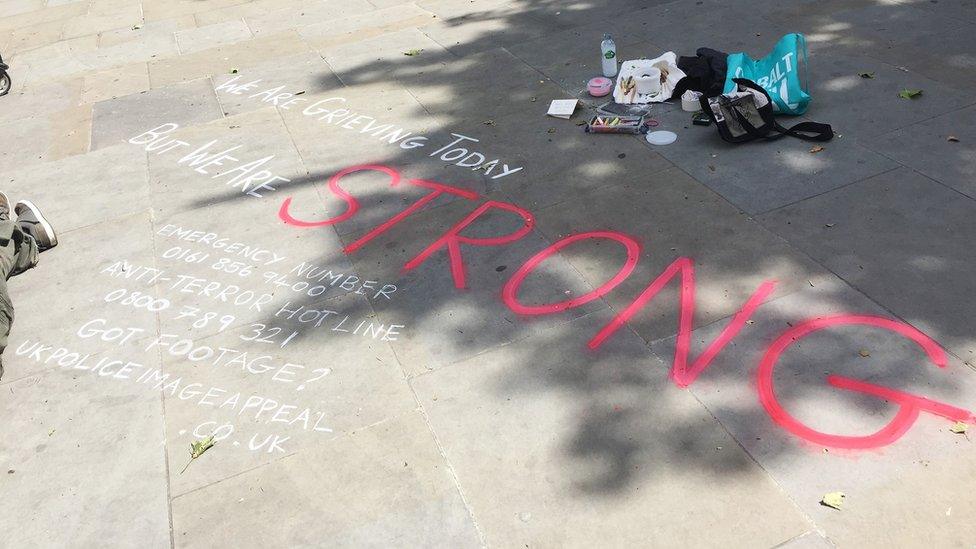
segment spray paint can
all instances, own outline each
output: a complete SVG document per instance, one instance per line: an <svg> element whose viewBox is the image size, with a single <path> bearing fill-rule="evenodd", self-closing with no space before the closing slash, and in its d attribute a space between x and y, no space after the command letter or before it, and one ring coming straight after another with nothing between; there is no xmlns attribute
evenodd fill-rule
<svg viewBox="0 0 976 549"><path fill-rule="evenodd" d="M615 43L609 33L605 33L603 41L601 43L601 59L603 75L608 78L616 76L618 68L617 66L616 49Z"/></svg>

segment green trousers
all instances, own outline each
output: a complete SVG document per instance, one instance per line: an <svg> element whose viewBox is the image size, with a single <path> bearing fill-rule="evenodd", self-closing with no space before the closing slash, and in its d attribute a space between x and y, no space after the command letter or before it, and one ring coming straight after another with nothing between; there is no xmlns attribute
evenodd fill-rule
<svg viewBox="0 0 976 549"><path fill-rule="evenodd" d="M9 220L0 221L0 378L3 373L2 354L8 343L8 338L14 317L14 308L8 291L7 280L34 267L38 261L38 248L34 239L23 231L16 221Z"/></svg>

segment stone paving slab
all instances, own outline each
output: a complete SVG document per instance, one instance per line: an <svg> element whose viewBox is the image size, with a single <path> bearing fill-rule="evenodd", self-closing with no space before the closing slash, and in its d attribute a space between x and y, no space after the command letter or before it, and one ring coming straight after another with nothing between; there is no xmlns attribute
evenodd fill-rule
<svg viewBox="0 0 976 549"><path fill-rule="evenodd" d="M653 175L646 180L629 181L620 185L598 189L540 211L540 230L552 240L589 230L614 231L630 236L642 246L634 273L603 298L618 312L623 310L673 262L681 258L690 258L694 270L696 306L694 324L705 325L733 313L744 304L764 281L777 281L776 295L786 295L830 275L742 214L679 170L671 169ZM626 251L618 242L594 240L562 252L594 289L610 281L625 263ZM673 281L628 323L647 342L670 336L676 330L679 307L679 281ZM593 213L603 222L591 227ZM633 197L646 197L638 203Z"/></svg>
<svg viewBox="0 0 976 549"><path fill-rule="evenodd" d="M703 127L690 124L692 114L671 106L655 107L650 114L678 134L678 142L665 147L649 147L706 185L745 212L757 214L793 203L895 168L897 163L861 144L857 139L846 136L822 145L824 150L817 153L809 152L816 144L793 139L782 139L772 142L731 145L721 140L714 126ZM813 102L807 115L810 119L842 125L844 119L829 116L820 102ZM801 122L804 118L784 119L780 122L788 126Z"/></svg>
<svg viewBox="0 0 976 549"><path fill-rule="evenodd" d="M315 450L293 455L214 485L174 498L174 538L178 547L210 546L241 535L257 545L278 544L314 546L325 543L346 546L405 546L466 547L479 545L479 534L454 484L451 469L440 454L421 414L413 412L347 435ZM282 509L288 509L288 520L282 520ZM293 523L303 524L303 528L294 528ZM323 489L330 486L324 498Z"/></svg>
<svg viewBox="0 0 976 549"><path fill-rule="evenodd" d="M258 16L277 11L297 8L306 4L308 0L258 0L250 2L238 3L199 12L189 16L197 25L203 26L232 21L241 20L247 17Z"/></svg>
<svg viewBox="0 0 976 549"><path fill-rule="evenodd" d="M927 13L918 8L923 4L870 2L865 5L847 5L827 2L818 7L808 5L801 10L787 8L772 12L766 17L799 32L815 35L823 33L834 34L829 42L830 47L842 46L849 52L856 50L869 55L884 51L899 43L917 41L931 35L918 21L922 16L930 24L944 32L965 26L966 22L941 11Z"/></svg>
<svg viewBox="0 0 976 549"><path fill-rule="evenodd" d="M170 547L169 502L165 484L166 472L162 441L162 407L158 394L142 391L122 381L108 381L89 374L58 369L4 384L2 406L7 434L0 446L0 457L5 465L3 491L5 500L28 502L32 504L12 506L0 519L5 535L5 542L19 547L44 547L74 545L138 545L146 547ZM83 399L65 399L72 393L89 395Z"/></svg>
<svg viewBox="0 0 976 549"><path fill-rule="evenodd" d="M100 101L112 99L148 90L150 88L147 63L135 63L117 68L99 72L85 76L81 100L85 103L96 103Z"/></svg>
<svg viewBox="0 0 976 549"><path fill-rule="evenodd" d="M976 23L976 6L965 0L941 0L935 4L931 2L927 3L920 2L914 5L922 10L944 16L967 21L971 23Z"/></svg>
<svg viewBox="0 0 976 549"><path fill-rule="evenodd" d="M654 152L649 152L639 138L627 136L598 136L585 134L574 124L567 129L564 121L553 121L554 125L523 133L518 140L514 140L504 152L513 154L527 164L525 176L510 183L495 183L502 193L516 203L533 210L545 208L606 187L630 184L640 186L646 185L662 172L674 167L664 157ZM523 120L521 116L509 116L496 121L488 137L499 137L508 132L515 133ZM522 151L534 150L547 151L551 160L539 165L533 162L532 155L518 153ZM557 130L550 134L549 128Z"/></svg>
<svg viewBox="0 0 976 549"><path fill-rule="evenodd" d="M143 13L144 19L148 22L164 20L177 17L189 15L194 15L199 12L205 12L217 9L246 3L246 0L211 0L205 3L193 0L162 0L155 2L148 2L143 4Z"/></svg>
<svg viewBox="0 0 976 549"><path fill-rule="evenodd" d="M604 307L603 303L593 302L562 315L533 322L523 322L498 298L502 285L516 267L546 246L546 241L540 234L532 234L507 246L489 247L464 247L462 255L465 266L465 289L453 288L452 272L446 251L436 253L410 273L399 274L404 265L427 247L438 237L471 212L472 206L465 200L457 200L447 205L412 216L350 255L357 272L376 280L398 280L399 293L390 301L377 300L374 305L381 320L389 324L406 324L409 328L410 336L391 343L408 374L414 375L455 362L547 327ZM555 259L539 270L519 296L524 303L542 304L589 292L593 288L566 262ZM473 237L486 237L511 234L524 224L517 214L492 211L483 216L464 233ZM361 232L342 237L346 246L362 237ZM475 304L471 308L458 306L461 300ZM432 307L440 301L446 307Z"/></svg>
<svg viewBox="0 0 976 549"><path fill-rule="evenodd" d="M741 10L722 2L706 7L696 2L682 1L653 6L640 12L638 17L623 18L618 28L683 55L693 55L698 47L708 47L728 52L745 51L755 56L763 56L781 35L790 31L787 27L762 17L762 10ZM651 52L654 58L665 52ZM716 21L723 22L719 26Z"/></svg>
<svg viewBox="0 0 976 549"><path fill-rule="evenodd" d="M895 45L876 54L879 58L896 65L905 67L964 93L968 93L976 83L973 68L976 64L976 44L973 44L971 24L967 26L949 26L939 33L940 40L934 43L920 36L908 41L902 41Z"/></svg>
<svg viewBox="0 0 976 549"><path fill-rule="evenodd" d="M338 89L343 86L328 64L318 55L312 52L280 58L239 70L237 74L226 74L216 75L212 78L222 110L228 116L272 106L263 100L264 96L252 97L271 87L284 86L292 93L308 94L309 99L316 94ZM246 91L242 89L238 95L220 87L226 84L241 85L249 83L260 79L260 85Z"/></svg>
<svg viewBox="0 0 976 549"><path fill-rule="evenodd" d="M565 5L561 3L540 3L529 6L520 6L524 18L532 18L545 25L552 26L554 30L576 28L591 23L596 20L606 20L609 29L618 25L615 20L630 18L646 18L646 10L660 4L667 3L663 0L621 0L614 4L612 11L599 4L575 4Z"/></svg>
<svg viewBox="0 0 976 549"><path fill-rule="evenodd" d="M652 545L665 544L675 534L682 544L705 546L725 543L771 547L805 532L806 520L711 417L691 395L669 386L664 370L633 333L622 334L598 355L587 354L573 333L594 331L610 316L598 313L552 328L480 356L416 378L412 381L461 483L474 515L490 544L509 547L554 544L563 546L622 545L635 538ZM671 504L692 494L704 494L688 509ZM729 522L716 519L733 515Z"/></svg>
<svg viewBox="0 0 976 549"><path fill-rule="evenodd" d="M68 79L44 84L23 86L21 90L13 90L3 98L7 107L0 114L0 121L5 123L33 117L37 119L44 119L49 115L69 109L81 101L81 95L84 88L83 81L79 79Z"/></svg>
<svg viewBox="0 0 976 549"><path fill-rule="evenodd" d="M42 10L25 12L18 14L4 17L0 23L0 29L7 30L34 24L66 20L86 13L87 7L84 3L73 3L55 6Z"/></svg>
<svg viewBox="0 0 976 549"><path fill-rule="evenodd" d="M465 60L450 62L450 70L459 83L449 91L426 80L422 71L410 76L397 76L405 86L430 113L447 114L463 120L473 109L480 109L485 115L484 120L490 120L518 112L523 113L531 109L536 111L532 118L538 120L538 108L548 108L549 100L566 97L564 91L503 48L468 56ZM426 67L436 67L436 60L428 63L425 58ZM442 59L450 54L442 54Z"/></svg>
<svg viewBox="0 0 976 549"><path fill-rule="evenodd" d="M345 85L352 86L367 84L381 84L389 86L391 81L422 81L424 72L443 68L450 62L453 66L457 60L428 36L415 27L391 32L375 37L366 37L352 42L332 45L318 50L320 54ZM416 55L407 56L408 52Z"/></svg>
<svg viewBox="0 0 976 549"><path fill-rule="evenodd" d="M973 394L970 258L972 59L975 24L968 1L874 0L669 0L573 3L519 0L157 0L0 0L0 50L12 67L13 93L0 99L0 191L37 202L59 231L60 242L31 272L8 281L17 314L4 360L2 430L0 500L29 501L0 518L10 544L31 547L77 545L202 546L692 546L798 547L960 545L972 538L971 442L949 418L967 419ZM580 126L603 101L582 90L597 68L600 35L613 32L622 59L710 47L762 57L785 31L805 32L810 44L814 101L802 119L832 123L838 136L821 151L794 139L729 147L675 105L653 105L651 115L680 138L667 148L650 146L639 136L586 135ZM861 436L889 423L908 393L933 399L874 448L798 429L789 416L821 434ZM593 230L628 235L641 245L635 268L609 283L626 258L618 243L587 238L555 251L561 239ZM683 264L686 270L605 338L593 339L656 278ZM803 321L841 314L871 315L873 326L837 326L801 337ZM830 372L890 389L879 398L830 386ZM775 340L791 336L772 376L773 406L760 361ZM544 116L551 99L582 99L570 121ZM937 369L905 334L920 335L947 368ZM754 312L737 314L762 283L774 280L775 290L756 298ZM842 512L818 504L835 489L848 494ZM192 462L189 444L213 435L217 444ZM454 227L461 240L419 256ZM918 100L897 98L905 86L925 90Z"/></svg>
<svg viewBox="0 0 976 549"><path fill-rule="evenodd" d="M97 48L97 36L91 35L68 40L26 51L12 58L8 64L14 67L18 67L18 74L27 76L22 78L25 82L36 83L45 83L51 80L56 80L76 75L81 71L91 67L85 59Z"/></svg>
<svg viewBox="0 0 976 549"><path fill-rule="evenodd" d="M321 24L325 21L334 20L361 14L366 14L375 10L374 6L365 0L313 2L305 0L293 7L286 8L280 3L276 3L273 10L264 10L260 13L248 14L244 16L248 27L258 36L295 28ZM203 14L197 18L203 18Z"/></svg>
<svg viewBox="0 0 976 549"><path fill-rule="evenodd" d="M831 123L837 132L847 137L864 138L881 134L972 104L972 97L929 79L876 61L871 58L823 52L818 54L814 61L814 81L811 90L816 106L809 111L806 116ZM902 89L923 89L923 96L917 99L905 99L898 96ZM874 78L861 78L859 72L874 72ZM862 97L872 97L872 102L863 102ZM925 101L935 96L937 101Z"/></svg>
<svg viewBox="0 0 976 549"><path fill-rule="evenodd" d="M222 116L210 79L200 79L193 81L151 90L97 103L94 107L94 115L92 141L92 150L118 144L147 130L169 122L185 125L203 123ZM143 104L153 104L152 108L147 111L133 106Z"/></svg>
<svg viewBox="0 0 976 549"><path fill-rule="evenodd" d="M250 39L254 36L247 24L242 19L202 26L196 28L176 32L175 37L181 53L188 53L207 49L224 44L234 43Z"/></svg>
<svg viewBox="0 0 976 549"><path fill-rule="evenodd" d="M3 150L0 154L10 166L24 166L59 160L66 157L86 152L89 148L90 130L92 118L91 107L87 105L81 105L34 118L28 117L4 123L2 136ZM73 87L73 93L78 88Z"/></svg>
<svg viewBox="0 0 976 549"><path fill-rule="evenodd" d="M43 0L5 0L0 3L0 9L2 9L4 13L11 16L33 11L42 8L44 4Z"/></svg>
<svg viewBox="0 0 976 549"><path fill-rule="evenodd" d="M5 59L9 59L19 51L27 49L40 47L58 42L61 36L62 24L59 20L10 29L5 31L6 35L2 43Z"/></svg>
<svg viewBox="0 0 976 549"><path fill-rule="evenodd" d="M141 213L106 221L102 224L63 233L61 240L72 248L69 252L59 249L52 250L41 257L32 277L12 280L10 284L18 311L45 311L44 315L20 314L11 331L11 344L19 346L24 342L39 342L55 350L59 348L82 355L116 347L114 340L102 341L98 332L77 335L83 325L94 319L124 318L128 327L138 331L131 337L133 341L155 332L155 316L119 303L122 299L106 300L107 295L122 286L105 271L121 260L143 265L152 264L152 233L147 225L149 214ZM13 380L37 370L53 368L58 359L46 354L6 360L4 380ZM60 296L57 308L50 307L52 291ZM85 288L92 291L71 293L71 288ZM131 290L142 291L144 286L132 286ZM103 247L108 247L114 252L106 255ZM92 328L113 327L96 324Z"/></svg>
<svg viewBox="0 0 976 549"><path fill-rule="evenodd" d="M972 332L964 327L972 314L970 300L958 298L974 293L968 266L972 260L971 245L973 204L955 192L906 168L896 170L761 217L762 223L772 231L789 239L793 244L893 312L931 335L964 360L973 360L976 350Z"/></svg>
<svg viewBox="0 0 976 549"><path fill-rule="evenodd" d="M201 214L209 206L230 202L238 212L265 211L263 199L289 180L301 178L306 172L298 152L291 141L278 113L272 109L262 109L227 118L219 118L208 124L177 128L171 131L162 124L147 124L132 131L126 144L134 149L145 151L149 146L149 173L156 217L163 221L174 214L188 212L203 218L203 223L220 222L221 218L207 218ZM264 219L281 224L273 215L250 221L265 226ZM176 148L170 146L173 141L185 143ZM305 189L305 193L313 193L315 189ZM146 142L155 137L158 141Z"/></svg>
<svg viewBox="0 0 976 549"><path fill-rule="evenodd" d="M870 147L925 175L970 197L976 197L976 164L972 160L976 154L976 134L973 130L973 125L976 121L976 107L968 107L897 130L871 141ZM959 141L949 141L953 136Z"/></svg>
<svg viewBox="0 0 976 549"><path fill-rule="evenodd" d="M69 231L140 212L147 212L150 207L147 173L147 160L145 152L125 143L102 149L94 154L75 156L59 161L17 170L4 168L2 175L5 191L12 200L29 199L57 219L57 228L62 231ZM111 207L100 208L103 202L102 194L113 194L119 201ZM65 181L65 174L70 174L70 182Z"/></svg>
<svg viewBox="0 0 976 549"><path fill-rule="evenodd" d="M534 18L521 17L521 10L509 3L488 1L458 7L456 3L448 1L423 3L424 8L438 15L423 26L423 32L443 47L460 56L484 51L490 48L507 46L536 39L544 32L553 30ZM519 21L519 25L511 25L515 19ZM456 4L452 8L449 4Z"/></svg>
<svg viewBox="0 0 976 549"><path fill-rule="evenodd" d="M608 21L601 20L558 32L548 33L543 37L511 45L506 48L513 54L567 90L583 89L589 79L601 73L601 57L593 52L592 42L599 39L608 27ZM618 56L622 59L630 59L650 55L661 48L657 47L650 51L635 46L645 40L644 33L631 33L614 30L613 38L617 47Z"/></svg>
<svg viewBox="0 0 976 549"><path fill-rule="evenodd" d="M360 321L375 322L366 298L350 294L317 305L343 314L318 329L284 321L268 312L269 320L225 330L213 337L201 339L190 333L180 333L183 322L169 322L160 329L177 337L164 340L163 371L173 379L179 377L201 385L173 394L164 392L170 461L182 468L190 442L216 431L227 451L214 453L207 468L189 468L184 475L171 475L171 490L177 495L229 478L289 455L330 444L336 437L410 412L416 405L393 352L385 341L365 339L352 332ZM191 336L198 346L229 349L224 356L192 362L177 353L177 338ZM267 336L266 325L302 331L301 336L280 347L287 331L272 345L258 341L257 330ZM260 396L282 404L278 415L241 410L246 398ZM242 403L238 408L216 408L240 391ZM331 331L348 314L347 333ZM212 390L215 396L203 402L197 394ZM222 306L221 313L235 313L237 308ZM224 426L231 425L234 431L227 437ZM325 344L330 348L327 354L321 352ZM244 367L234 361L249 361Z"/></svg>
<svg viewBox="0 0 976 549"><path fill-rule="evenodd" d="M757 368L769 344L806 320L854 313L887 316L885 311L843 283L829 281L768 303L759 309L753 319L690 389L798 506L826 532L827 538L840 547L882 544L908 546L920 544L951 545L958 534L968 538L971 526L958 519L960 510L968 510L973 504L965 488L951 478L972 469L972 441L948 431L953 422L924 413L906 434L891 444L864 453L808 442L777 427L760 403L755 383ZM831 388L823 379L829 374L840 375L966 407L976 376L959 360L951 356L944 371L932 365L916 344L897 334L874 327L850 325L814 333L787 348L774 369L774 391L779 403L797 420L822 433L864 437L885 425L894 415L895 407L877 398ZM822 495L837 490L848 495L842 512L818 504ZM723 326L721 322L697 331L691 341L711 341ZM672 339L651 346L656 353L669 363L674 344ZM918 517L938 527L921 536L914 524ZM885 524L884 529L868 532L865 523ZM925 490L915 483L924 477L934 484Z"/></svg>
<svg viewBox="0 0 976 549"><path fill-rule="evenodd" d="M36 120L10 122L0 126L3 136L0 140L0 145L3 149L0 156L5 164L9 163L13 165L24 165L45 160L48 156L49 144L47 139L39 137L51 131L51 125L49 121L42 119Z"/></svg>
<svg viewBox="0 0 976 549"><path fill-rule="evenodd" d="M149 63L150 80L154 88L163 87L173 83L183 82L216 75L232 74L233 69L241 70L267 61L273 58L294 55L306 52L310 49L293 30L239 43L224 45L174 58L156 60Z"/></svg>
<svg viewBox="0 0 976 549"><path fill-rule="evenodd" d="M332 21L321 22L299 27L298 32L311 46L319 51L338 45L358 42L393 32L419 26L435 16L431 13L412 4L403 4L397 6L348 16Z"/></svg>
<svg viewBox="0 0 976 549"><path fill-rule="evenodd" d="M816 532L810 532L779 546L785 549L829 549L835 546L832 544Z"/></svg>
<svg viewBox="0 0 976 549"><path fill-rule="evenodd" d="M143 19L141 6L136 3L124 6L119 6L110 13L101 13L89 14L68 20L62 30L62 37L68 39L98 33L102 31L124 27L130 27L140 24Z"/></svg>
<svg viewBox="0 0 976 549"><path fill-rule="evenodd" d="M105 48L124 43L137 46L149 43L163 43L170 44L175 43L174 33L182 30L195 28L197 24L191 15L157 21L153 21L142 24L105 31L99 34L99 47Z"/></svg>

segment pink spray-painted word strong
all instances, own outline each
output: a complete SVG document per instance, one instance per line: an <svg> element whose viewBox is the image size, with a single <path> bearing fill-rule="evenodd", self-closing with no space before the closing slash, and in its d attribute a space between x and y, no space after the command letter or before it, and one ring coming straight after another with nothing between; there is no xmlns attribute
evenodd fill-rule
<svg viewBox="0 0 976 549"><path fill-rule="evenodd" d="M525 262L504 285L500 298L513 312L522 315L551 315L581 306L609 293L632 274L639 260L641 246L635 238L616 231L592 231L569 235L542 250ZM788 413L777 399L773 384L773 372L782 353L799 340L815 332L841 326L860 325L886 330L915 342L937 368L946 368L946 355L932 339L913 327L897 320L866 315L842 315L808 320L788 330L772 343L761 360L757 374L757 388L760 403L775 423L796 436L819 445L855 450L878 448L893 443L908 431L922 411L955 421L976 423L976 417L971 412L913 394L841 376L827 376L827 383L841 390L858 392L888 401L898 406L898 412L888 424L873 434L858 436L828 434L812 429ZM695 272L693 259L680 257L667 266L633 301L589 340L588 347L596 351L626 323L637 314L674 279L679 279L679 318L675 352L669 376L678 387L689 387L735 337L776 286L776 280L767 280L759 286L697 358L690 357L695 301ZM623 247L627 258L614 276L595 289L578 297L545 304L525 304L518 297L521 285L530 274L557 252L586 240L600 240ZM533 230L535 219L532 213L514 204L486 199L402 267L404 271L415 269L436 253L446 251L455 288L466 288L466 273L461 246L504 246L525 237ZM358 165L341 170L328 180L328 189L345 204L345 211L330 219L309 221L296 218L291 212L292 197L285 199L279 210L279 218L292 227L313 228L337 224L352 218L361 209L358 200L340 185L344 177L357 172L374 172L388 176L390 186L397 187L404 182L397 169L381 165ZM440 196L447 194L473 201L482 200L478 193L441 183L418 179L408 179L407 184L428 189L429 193L344 248L345 254L352 254ZM521 219L521 226L513 232L492 237L472 237L461 234L491 209L509 213Z"/></svg>

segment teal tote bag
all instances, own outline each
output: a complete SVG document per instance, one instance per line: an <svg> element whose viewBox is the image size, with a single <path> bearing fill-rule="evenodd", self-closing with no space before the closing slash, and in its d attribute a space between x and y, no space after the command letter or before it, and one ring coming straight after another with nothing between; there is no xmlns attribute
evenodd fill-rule
<svg viewBox="0 0 976 549"><path fill-rule="evenodd" d="M803 34L794 33L783 36L778 42L771 53L762 59L754 60L744 53L733 53L728 56L728 70L723 93L729 93L737 89L733 80L739 78L750 80L756 83L768 93L773 102L773 109L776 114L801 115L805 112L811 99L809 91L806 42Z"/></svg>

